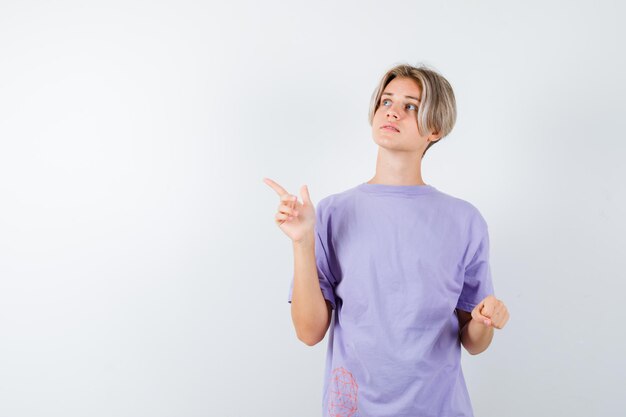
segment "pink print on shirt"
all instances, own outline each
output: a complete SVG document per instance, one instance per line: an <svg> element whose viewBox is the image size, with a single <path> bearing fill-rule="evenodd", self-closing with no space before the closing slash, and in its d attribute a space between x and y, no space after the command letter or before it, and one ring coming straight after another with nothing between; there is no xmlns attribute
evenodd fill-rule
<svg viewBox="0 0 626 417"><path fill-rule="evenodd" d="M328 399L328 409L330 417L356 417L358 392L358 385L351 372L342 367L333 369L330 379L328 388L329 392Z"/></svg>

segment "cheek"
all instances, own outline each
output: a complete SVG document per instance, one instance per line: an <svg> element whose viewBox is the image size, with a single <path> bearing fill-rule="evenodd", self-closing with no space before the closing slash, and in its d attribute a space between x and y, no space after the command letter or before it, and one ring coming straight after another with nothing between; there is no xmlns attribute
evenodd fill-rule
<svg viewBox="0 0 626 417"><path fill-rule="evenodd" d="M375 115L373 119L373 124L372 122L373 127L381 126L382 124L386 123L386 119L384 115L384 112L380 111L378 111Z"/></svg>
<svg viewBox="0 0 626 417"><path fill-rule="evenodd" d="M410 127L411 132L417 135L419 135L418 127L417 122L418 121L413 121L410 125L409 129Z"/></svg>

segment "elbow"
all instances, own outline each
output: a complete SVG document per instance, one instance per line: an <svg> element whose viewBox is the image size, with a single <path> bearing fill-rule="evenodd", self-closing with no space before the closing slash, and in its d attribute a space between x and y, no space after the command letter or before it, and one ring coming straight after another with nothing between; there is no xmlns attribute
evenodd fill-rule
<svg viewBox="0 0 626 417"><path fill-rule="evenodd" d="M466 350L470 355L475 356L479 354L484 352L488 347L488 345L481 349L471 349L464 345L464 346Z"/></svg>
<svg viewBox="0 0 626 417"><path fill-rule="evenodd" d="M314 339L299 338L300 342L301 341L308 346L314 346L320 342L322 340Z"/></svg>
<svg viewBox="0 0 626 417"><path fill-rule="evenodd" d="M329 327L330 320L326 317L321 322L319 318L313 320L309 319L310 315L306 316L304 321L292 310L292 317L297 338L308 346L315 346L323 340ZM322 314L327 311L325 309L318 317L323 316Z"/></svg>
<svg viewBox="0 0 626 417"><path fill-rule="evenodd" d="M310 333L305 334L297 333L297 336L299 340L308 346L314 346L318 344L318 343L322 341L324 336L320 337L317 335Z"/></svg>

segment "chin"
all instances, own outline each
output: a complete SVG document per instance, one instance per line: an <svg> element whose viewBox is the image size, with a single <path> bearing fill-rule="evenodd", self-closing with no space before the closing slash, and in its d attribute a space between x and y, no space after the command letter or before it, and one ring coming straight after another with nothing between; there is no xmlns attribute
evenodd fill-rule
<svg viewBox="0 0 626 417"><path fill-rule="evenodd" d="M402 146L400 146L402 142L399 140L393 140L392 138L384 137L374 137L373 140L375 144L384 148L391 149L397 149L401 147Z"/></svg>

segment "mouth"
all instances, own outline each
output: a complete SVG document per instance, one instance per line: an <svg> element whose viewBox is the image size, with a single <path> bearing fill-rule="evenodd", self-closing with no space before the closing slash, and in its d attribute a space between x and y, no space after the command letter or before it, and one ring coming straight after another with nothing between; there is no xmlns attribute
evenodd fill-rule
<svg viewBox="0 0 626 417"><path fill-rule="evenodd" d="M381 127L382 130L386 130L394 132L399 132L399 129L398 129L392 125L388 124L386 124Z"/></svg>

